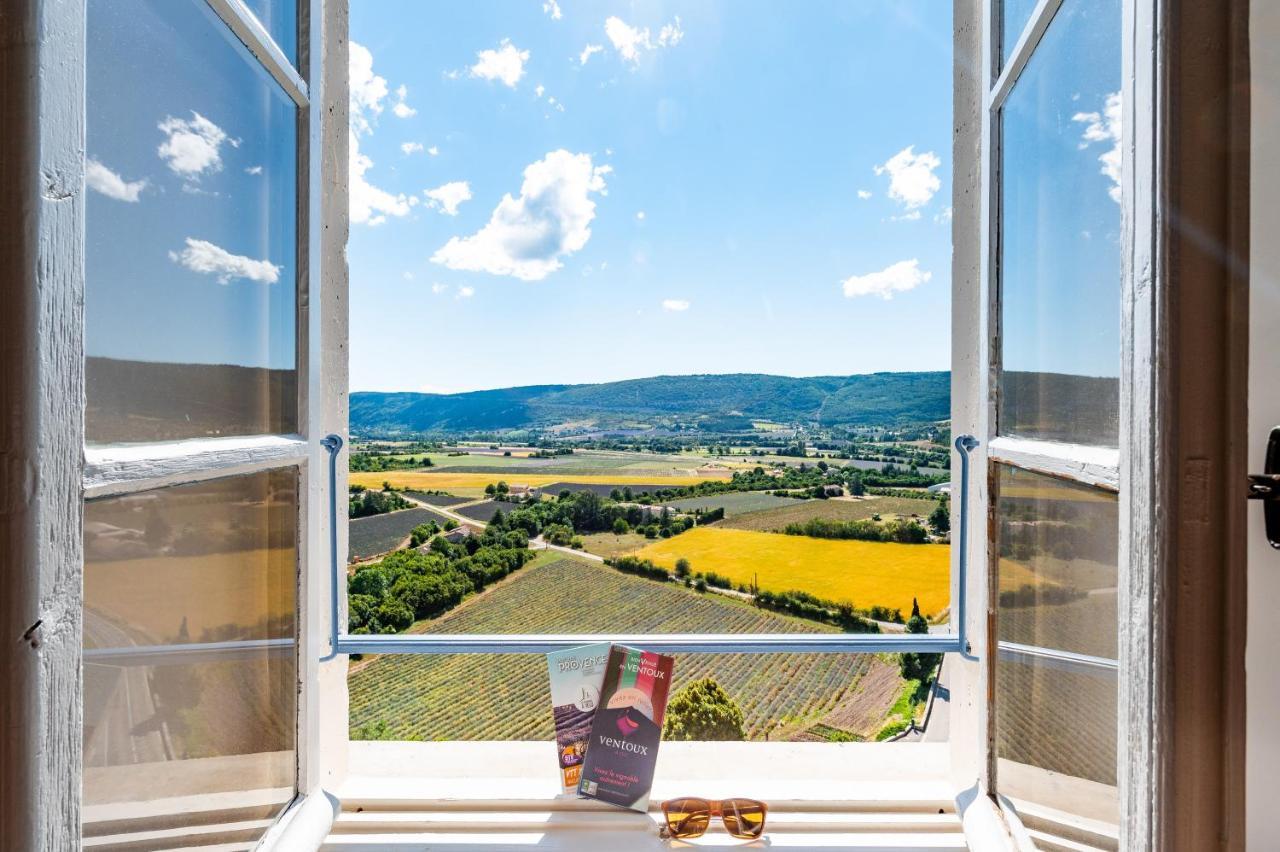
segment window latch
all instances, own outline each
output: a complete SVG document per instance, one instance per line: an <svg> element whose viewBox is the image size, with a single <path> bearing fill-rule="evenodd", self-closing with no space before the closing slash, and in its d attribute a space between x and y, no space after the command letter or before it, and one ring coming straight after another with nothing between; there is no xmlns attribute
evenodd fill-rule
<svg viewBox="0 0 1280 852"><path fill-rule="evenodd" d="M1273 548L1280 549L1280 425L1272 429L1269 435L1264 465L1264 472L1260 474L1250 474L1248 478L1248 499L1263 501L1266 537Z"/></svg>

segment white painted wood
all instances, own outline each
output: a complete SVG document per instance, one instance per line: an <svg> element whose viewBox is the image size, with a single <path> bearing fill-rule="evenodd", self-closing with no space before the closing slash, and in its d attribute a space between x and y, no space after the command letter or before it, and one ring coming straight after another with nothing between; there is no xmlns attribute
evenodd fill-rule
<svg viewBox="0 0 1280 852"><path fill-rule="evenodd" d="M330 832L342 806L336 797L322 790L318 790L310 795L299 795L280 818L264 833L257 846L257 850L278 850L282 852L301 852L319 849Z"/></svg>
<svg viewBox="0 0 1280 852"><path fill-rule="evenodd" d="M991 110L999 109L1017 81L1061 4L1063 0L1039 0L1009 57L987 97L987 107ZM997 18L993 18L992 45L999 45L999 35L994 29L1000 25ZM992 53L993 68L999 61L999 51L995 49Z"/></svg>
<svg viewBox="0 0 1280 852"><path fill-rule="evenodd" d="M310 97L308 86L263 25L241 0L205 0L211 8L226 24L298 106L306 110Z"/></svg>
<svg viewBox="0 0 1280 852"><path fill-rule="evenodd" d="M307 441L296 437L267 435L193 440L148 444L88 447L84 451L85 463L83 476L85 498L110 496L234 475L240 475L299 464L307 459Z"/></svg>
<svg viewBox="0 0 1280 852"><path fill-rule="evenodd" d="M1275 93L1280 90L1280 54L1275 47L1280 38L1280 5L1273 2L1250 3L1251 141L1249 375L1248 471L1263 472L1267 432L1280 423L1280 399L1276 378L1280 360L1280 224L1276 211L1280 209L1280 106ZM1275 724L1280 703L1280 619L1275 618L1274 603L1280 600L1280 553L1266 543L1261 504L1248 505L1248 630L1246 642L1246 731L1248 751L1246 759L1246 834L1249 849L1265 849L1280 839L1280 808L1276 807L1275 791L1280 788L1280 728Z"/></svg>
<svg viewBox="0 0 1280 852"><path fill-rule="evenodd" d="M1116 449L1001 436L991 440L987 451L991 460L1113 491L1119 491L1120 450Z"/></svg>
<svg viewBox="0 0 1280 852"><path fill-rule="evenodd" d="M1119 664L1117 785L1119 789L1120 849L1136 852L1163 848L1159 807L1164 749L1162 730L1156 721L1168 712L1162 705L1164 669L1156 655L1166 629L1161 584L1173 556L1168 551L1169 530L1161 507L1166 494L1165 444L1171 437L1164 402L1170 390L1159 372L1169 335L1162 306L1165 290L1159 241L1161 153L1157 140L1164 108L1159 80L1159 4L1126 0L1123 9L1122 58L1122 288L1120 410L1120 444L1125 450L1120 459L1118 578Z"/></svg>
<svg viewBox="0 0 1280 852"><path fill-rule="evenodd" d="M80 473L83 436L84 174L84 95L85 8L83 0L7 0L0 15L0 122L6 138L0 160L0 180L6 189L0 208L0 275L4 283L0 379L0 582L0 621L4 638L4 664L0 666L0 847L35 852L60 852L78 847L81 814L82 712L81 631L82 609L82 511Z"/></svg>

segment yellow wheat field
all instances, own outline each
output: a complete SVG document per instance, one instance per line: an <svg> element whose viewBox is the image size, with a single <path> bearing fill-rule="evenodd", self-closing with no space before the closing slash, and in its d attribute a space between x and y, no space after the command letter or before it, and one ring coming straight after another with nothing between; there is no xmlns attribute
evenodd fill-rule
<svg viewBox="0 0 1280 852"><path fill-rule="evenodd" d="M483 489L486 484L504 481L511 485L538 487L554 483L565 483L627 486L632 485L651 485L658 482L671 487L694 485L704 481L726 479L729 473L718 475L685 475L665 476L651 472L643 474L557 475L529 475L513 472L498 471L481 473L462 473L410 471L391 471L387 472L352 472L349 476L350 483L378 489L386 481L394 487L423 490Z"/></svg>
<svg viewBox="0 0 1280 852"><path fill-rule="evenodd" d="M933 616L948 607L951 572L948 545L908 544L833 540L713 527L700 527L648 546L635 555L671 569L678 558L688 558L693 572L715 572L737 583L750 584L757 580L761 589L771 591L800 590L828 600L853 602L859 609L879 605L909 613L913 597L918 598L922 613Z"/></svg>

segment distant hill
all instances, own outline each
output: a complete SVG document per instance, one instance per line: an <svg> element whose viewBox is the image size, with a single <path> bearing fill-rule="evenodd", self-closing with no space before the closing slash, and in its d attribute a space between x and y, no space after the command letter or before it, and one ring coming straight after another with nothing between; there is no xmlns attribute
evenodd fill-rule
<svg viewBox="0 0 1280 852"><path fill-rule="evenodd" d="M363 436L378 436L485 430L519 429L573 422L590 422L602 427L616 427L628 424L690 422L745 425L752 420L830 425L862 425L937 421L950 417L950 375L947 371L796 378L761 374L663 376L591 385L544 385L450 394L353 392L350 399L350 430Z"/></svg>

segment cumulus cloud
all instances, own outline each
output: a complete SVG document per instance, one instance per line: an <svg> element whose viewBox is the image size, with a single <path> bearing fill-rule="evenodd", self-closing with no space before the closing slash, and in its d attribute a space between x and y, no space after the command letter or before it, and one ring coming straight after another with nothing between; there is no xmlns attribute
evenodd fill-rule
<svg viewBox="0 0 1280 852"><path fill-rule="evenodd" d="M579 61L580 65L585 65L593 54L601 52L604 50L603 45L593 44L587 44L583 49L579 56Z"/></svg>
<svg viewBox="0 0 1280 852"><path fill-rule="evenodd" d="M138 203L141 193L148 184L148 180L127 181L94 158L89 158L86 163L85 178L87 187L114 200L132 203Z"/></svg>
<svg viewBox="0 0 1280 852"><path fill-rule="evenodd" d="M424 147L421 143L412 141L402 143L400 146L401 151L406 155L410 155L414 153L418 153L423 151Z"/></svg>
<svg viewBox="0 0 1280 852"><path fill-rule="evenodd" d="M890 198L901 203L908 209L920 207L928 203L941 186L940 180L933 172L942 163L934 152L914 153L914 146L908 146L881 165L874 166L875 175L889 174L890 180L888 194Z"/></svg>
<svg viewBox="0 0 1280 852"><path fill-rule="evenodd" d="M349 85L350 121L352 126L358 134L368 133L371 129L371 118L381 114L383 107L382 101L388 94L388 85L386 79L373 73L373 56L367 48L351 40L349 44Z"/></svg>
<svg viewBox="0 0 1280 852"><path fill-rule="evenodd" d="M427 153L431 156L437 156L439 153L439 148L434 145L427 148Z"/></svg>
<svg viewBox="0 0 1280 852"><path fill-rule="evenodd" d="M460 205L473 197L468 182L464 181L454 181L433 189L425 190L424 194L428 200L428 206L450 216L456 216Z"/></svg>
<svg viewBox="0 0 1280 852"><path fill-rule="evenodd" d="M444 292L448 289L448 285L438 282L434 282L431 286L432 293L438 295Z"/></svg>
<svg viewBox="0 0 1280 852"><path fill-rule="evenodd" d="M668 47L676 45L683 39L684 34L678 15L671 22L661 27L656 42L652 37L648 27L641 28L631 26L616 16L610 16L605 23L605 32L610 42L623 60L633 63L638 63L641 55L658 47ZM584 65L588 55L585 51L581 60Z"/></svg>
<svg viewBox="0 0 1280 852"><path fill-rule="evenodd" d="M503 39L497 49L488 49L477 52L478 61L469 68L470 76L492 81L497 80L511 88L515 88L518 82L525 74L524 66L530 56L529 50L520 51L509 39Z"/></svg>
<svg viewBox="0 0 1280 852"><path fill-rule="evenodd" d="M642 221L646 218L646 214L644 210L640 210L636 212L635 216L638 221Z"/></svg>
<svg viewBox="0 0 1280 852"><path fill-rule="evenodd" d="M472 297L475 292L474 288L470 286L463 286L458 289L458 292L456 298L463 299Z"/></svg>
<svg viewBox="0 0 1280 852"><path fill-rule="evenodd" d="M248 167L244 169L245 173L250 175L257 176L262 174L264 170L263 166L259 165Z"/></svg>
<svg viewBox="0 0 1280 852"><path fill-rule="evenodd" d="M403 119L411 117L416 114L416 110L408 105L406 101L407 97L407 87L402 83L396 91L397 100L392 109L394 114L398 117Z"/></svg>
<svg viewBox="0 0 1280 852"><path fill-rule="evenodd" d="M560 20L562 17L562 12L556 0L547 0L542 5L543 12L547 14L554 20Z"/></svg>
<svg viewBox="0 0 1280 852"><path fill-rule="evenodd" d="M868 190L863 189L859 189L857 192L857 198L864 200L868 199L872 197L872 192Z"/></svg>
<svg viewBox="0 0 1280 852"><path fill-rule="evenodd" d="M210 242L187 237L185 241L186 247L180 252L169 251L169 258L195 273L214 275L218 283L226 285L233 279L241 278L265 284L277 283L282 268L265 260L256 260L245 256L233 254Z"/></svg>
<svg viewBox="0 0 1280 852"><path fill-rule="evenodd" d="M411 206L410 199L403 194L392 194L369 183L364 174L374 165L370 158L360 153L358 136L353 128L349 133L349 203L350 219L352 223L375 226L384 223L388 216L402 217L409 213Z"/></svg>
<svg viewBox="0 0 1280 852"><path fill-rule="evenodd" d="M1122 103L1120 91L1107 94L1102 112L1080 112L1073 115L1073 121L1086 124L1078 149L1085 150L1095 142L1112 143L1098 157L1101 164L1100 172L1111 182L1108 192L1110 197L1118 204L1121 200L1121 155Z"/></svg>
<svg viewBox="0 0 1280 852"><path fill-rule="evenodd" d="M158 149L158 153L172 171L185 179L197 180L203 175L222 170L221 147L224 142L238 148L239 141L228 136L223 129L197 112L193 111L191 120L168 116L157 126L167 137Z"/></svg>
<svg viewBox="0 0 1280 852"><path fill-rule="evenodd" d="M878 295L889 301L895 292L903 292L911 290L931 279L933 273L921 270L917 258L898 262L880 271L847 278L842 283L844 295L848 298L852 298L869 295Z"/></svg>
<svg viewBox="0 0 1280 852"><path fill-rule="evenodd" d="M682 312L688 310L690 306L690 302L682 299L666 299L661 302L663 310L670 312Z"/></svg>
<svg viewBox="0 0 1280 852"><path fill-rule="evenodd" d="M480 271L531 281L541 280L563 266L561 258L581 250L591 237L590 224L595 216L596 204L591 195L606 193L605 176L613 170L608 166L595 166L589 154L577 154L561 149L548 153L543 159L526 166L519 196L505 195L494 210L488 223L475 234L464 238L454 237L432 255L431 261L455 270Z"/></svg>

